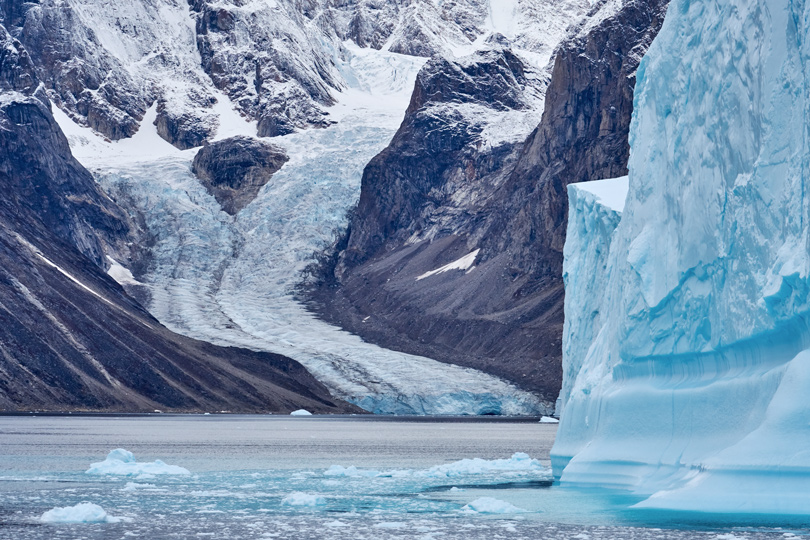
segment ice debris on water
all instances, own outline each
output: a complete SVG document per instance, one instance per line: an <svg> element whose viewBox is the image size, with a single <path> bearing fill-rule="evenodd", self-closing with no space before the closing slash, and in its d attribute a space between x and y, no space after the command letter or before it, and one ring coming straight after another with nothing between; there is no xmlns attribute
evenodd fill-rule
<svg viewBox="0 0 810 540"><path fill-rule="evenodd" d="M291 416L312 416L312 413L304 409L300 409L290 413Z"/></svg>
<svg viewBox="0 0 810 540"><path fill-rule="evenodd" d="M507 514L524 513L528 511L510 504L512 503L489 497L481 497L471 502L463 507L462 511L469 513Z"/></svg>
<svg viewBox="0 0 810 540"><path fill-rule="evenodd" d="M547 416L542 416L540 423L558 424L559 420L553 417Z"/></svg>
<svg viewBox="0 0 810 540"><path fill-rule="evenodd" d="M516 452L508 459L485 460L480 458L467 458L451 463L433 466L424 470L415 470L407 469L384 471L382 472L370 469L360 469L354 466L345 467L340 465L333 465L323 472L325 476L358 478L363 477L392 477L445 478L494 472L534 472L550 474L550 470L539 461L522 452Z"/></svg>
<svg viewBox="0 0 810 540"><path fill-rule="evenodd" d="M101 506L88 502L83 502L71 507L56 507L42 514L40 521L47 523L119 523L122 519L109 515Z"/></svg>
<svg viewBox="0 0 810 540"><path fill-rule="evenodd" d="M292 506L296 506L313 507L326 505L326 500L323 496L310 494L299 492L295 492L285 496L282 500L282 504Z"/></svg>
<svg viewBox="0 0 810 540"><path fill-rule="evenodd" d="M191 472L186 469L175 465L169 465L160 460L156 460L153 462L136 462L134 455L130 452L124 449L119 448L110 452L104 461L91 464L90 468L86 472L86 474L103 475L119 475L123 476L148 475L185 475Z"/></svg>

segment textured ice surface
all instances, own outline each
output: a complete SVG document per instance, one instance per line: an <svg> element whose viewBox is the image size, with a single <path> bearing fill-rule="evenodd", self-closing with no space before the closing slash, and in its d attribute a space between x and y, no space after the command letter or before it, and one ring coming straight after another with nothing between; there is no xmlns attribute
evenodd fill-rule
<svg viewBox="0 0 810 540"><path fill-rule="evenodd" d="M46 523L119 523L121 520L108 514L102 507L92 503L86 502L69 507L57 507L43 513L40 520Z"/></svg>
<svg viewBox="0 0 810 540"><path fill-rule="evenodd" d="M494 473L499 472L525 472L537 475L543 479L549 470L540 461L533 459L526 453L518 452L508 459L485 460L480 458L468 458L446 464L436 465L424 470L399 469L380 472L375 470L358 468L354 465L347 467L340 465L332 465L322 474L330 476L358 478L367 477L392 477L401 478L412 477L441 479Z"/></svg>
<svg viewBox="0 0 810 540"><path fill-rule="evenodd" d="M331 243L335 230L346 225L346 212L359 200L361 172L370 159L386 146L402 119L422 59L351 47L351 55L339 68L351 84L331 112L338 123L326 129L308 131L272 139L286 150L291 159L262 189L255 200L234 217L225 214L189 170L194 151L180 152L161 140L147 121L133 139L109 144L57 114L73 145L77 157L94 171L104 188L123 204L144 215L147 228L155 240L149 274L137 277L151 290L150 312L173 331L217 344L272 351L298 360L336 395L371 411L386 414L538 414L550 412L547 404L499 379L477 371L379 348L313 317L293 296L314 253ZM139 139L159 150L154 156L136 149Z"/></svg>
<svg viewBox="0 0 810 540"><path fill-rule="evenodd" d="M314 507L321 506L325 506L327 502L325 497L317 495L299 492L296 492L284 497L281 502L285 505L294 506Z"/></svg>
<svg viewBox="0 0 810 540"><path fill-rule="evenodd" d="M563 484L592 484L625 488L646 499L636 507L711 512L810 514L810 431L807 389L810 384L810 249L810 220L806 181L810 176L807 126L810 54L810 6L801 0L700 2L673 0L662 29L639 68L631 136L629 191L622 215L572 187L566 259L566 316L561 425L552 457Z"/></svg>
<svg viewBox="0 0 810 540"><path fill-rule="evenodd" d="M490 497L481 497L471 502L463 507L462 511L493 514L514 514L526 512L526 511L511 504L505 501Z"/></svg>
<svg viewBox="0 0 810 540"><path fill-rule="evenodd" d="M104 461L91 464L90 468L86 472L86 474L97 475L115 475L124 476L147 475L186 475L191 473L188 470L182 467L174 465L168 465L160 460L156 460L153 462L137 462L133 454L126 450L120 448L110 452Z"/></svg>

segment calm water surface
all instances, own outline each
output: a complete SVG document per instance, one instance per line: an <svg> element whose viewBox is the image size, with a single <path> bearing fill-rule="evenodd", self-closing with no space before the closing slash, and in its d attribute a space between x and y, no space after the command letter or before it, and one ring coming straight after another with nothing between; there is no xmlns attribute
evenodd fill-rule
<svg viewBox="0 0 810 540"><path fill-rule="evenodd" d="M266 539L498 539L777 539L809 534L801 522L775 522L753 517L729 523L717 517L633 512L626 509L635 500L613 493L565 489L552 485L546 467L520 468L503 461L503 471L489 465L468 467L456 463L462 459L507 460L516 452L524 452L547 466L556 426L531 421L435 420L368 417L179 416L138 417L0 417L0 539L160 539L167 538ZM102 461L116 447L132 451L139 462L161 461L189 469L190 475L126 477L85 475L90 463ZM46 510L92 501L123 522L111 524L44 524L38 519ZM474 511L467 505L485 497L514 510L506 515Z"/></svg>

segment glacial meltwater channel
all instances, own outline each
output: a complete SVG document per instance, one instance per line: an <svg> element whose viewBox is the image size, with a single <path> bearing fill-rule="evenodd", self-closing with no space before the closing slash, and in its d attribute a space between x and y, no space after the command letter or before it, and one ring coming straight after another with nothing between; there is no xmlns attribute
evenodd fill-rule
<svg viewBox="0 0 810 540"><path fill-rule="evenodd" d="M557 427L533 419L322 417L288 417L217 415L183 416L43 416L0 416L0 539L169 539L180 538L251 539L385 539L389 538L460 539L675 539L696 538L716 540L788 538L810 534L801 523L775 523L763 517L729 524L718 517L636 512L627 509L634 501L615 493L567 489L552 485L548 459ZM65 523L66 518L101 522ZM108 453L121 447L128 452Z"/></svg>

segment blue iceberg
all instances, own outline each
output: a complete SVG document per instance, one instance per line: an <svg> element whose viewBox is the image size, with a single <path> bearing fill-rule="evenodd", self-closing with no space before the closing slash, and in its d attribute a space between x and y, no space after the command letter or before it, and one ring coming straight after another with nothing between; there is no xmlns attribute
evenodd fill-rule
<svg viewBox="0 0 810 540"><path fill-rule="evenodd" d="M555 476L564 484L621 488L639 496L638 508L730 513L810 514L810 327L810 222L808 108L810 101L810 7L801 0L719 0L715 2L673 0L662 29L638 70L628 179L608 181L601 187L620 191L625 180L628 186L624 205L583 185L570 186L570 213L565 258L564 383L559 402L561 422L552 455Z"/></svg>

